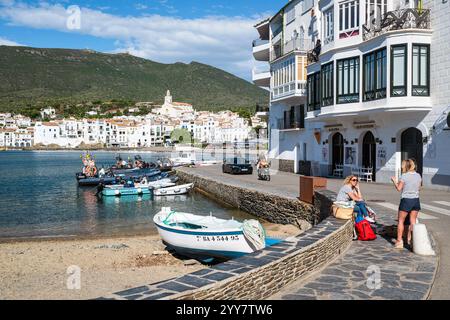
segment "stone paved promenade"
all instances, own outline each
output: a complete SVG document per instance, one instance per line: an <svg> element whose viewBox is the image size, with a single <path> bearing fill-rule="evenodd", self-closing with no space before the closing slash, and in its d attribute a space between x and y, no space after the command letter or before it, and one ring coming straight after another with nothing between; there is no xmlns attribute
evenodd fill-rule
<svg viewBox="0 0 450 320"><path fill-rule="evenodd" d="M389 236L379 236L375 241L367 242L355 241L345 254L319 273L312 276L304 281L295 283L285 288L271 299L303 300L320 299L341 299L345 300L354 299L381 299L414 300L428 299L438 265L438 257L425 257L416 255L407 249L401 250L392 249ZM381 229L385 226L391 226L397 224L392 216L383 211L383 207L371 206L377 212L379 217L377 222ZM379 272L377 276L374 272Z"/></svg>
<svg viewBox="0 0 450 320"><path fill-rule="evenodd" d="M416 255L406 249L398 251L393 249L390 236L378 236L378 240L371 242L365 242L355 241L344 255L320 272L312 275L308 279L289 285L271 299L405 299L450 298L447 279L438 266L439 258L442 254L439 236L437 232L437 251L441 253L436 257L424 257ZM299 188L299 175L280 172L273 176L271 182L258 181L255 175L234 176L222 174L220 168L214 167L183 169L184 170L201 170L201 175L246 188L251 188L288 197L297 197ZM400 196L394 191L392 186L373 183L362 183L362 189L370 206L378 213L379 231L385 226L396 225L396 209ZM428 210L423 213L421 219L435 235L435 222L447 218L445 208L441 207L440 213ZM445 203L445 199L449 199L449 193L441 191L423 190L421 199L425 203ZM337 192L342 184L342 180L328 179L328 189ZM376 277L367 278L372 272L367 273L369 267L380 270L380 288L376 287ZM437 271L437 281L432 285ZM433 205L424 206L437 210Z"/></svg>

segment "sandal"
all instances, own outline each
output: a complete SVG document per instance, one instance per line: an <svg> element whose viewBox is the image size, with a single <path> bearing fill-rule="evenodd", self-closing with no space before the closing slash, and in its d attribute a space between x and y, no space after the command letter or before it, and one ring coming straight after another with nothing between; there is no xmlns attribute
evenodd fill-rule
<svg viewBox="0 0 450 320"><path fill-rule="evenodd" d="M396 241L394 247L396 249L404 249L404 245L403 241Z"/></svg>

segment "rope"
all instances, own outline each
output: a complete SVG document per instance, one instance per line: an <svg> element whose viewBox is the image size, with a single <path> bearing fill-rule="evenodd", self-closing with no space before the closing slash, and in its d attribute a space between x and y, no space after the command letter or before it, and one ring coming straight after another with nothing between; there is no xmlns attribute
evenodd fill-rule
<svg viewBox="0 0 450 320"><path fill-rule="evenodd" d="M245 220L243 223L242 228L244 236L256 249L256 250L260 250L265 248L265 242L266 234L264 229L258 220Z"/></svg>

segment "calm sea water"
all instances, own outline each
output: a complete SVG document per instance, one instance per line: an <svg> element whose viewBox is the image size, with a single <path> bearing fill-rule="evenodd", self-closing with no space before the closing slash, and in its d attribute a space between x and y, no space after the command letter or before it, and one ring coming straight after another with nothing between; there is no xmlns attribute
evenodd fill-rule
<svg viewBox="0 0 450 320"><path fill-rule="evenodd" d="M74 174L81 169L80 152L37 152L9 151L0 153L0 239L52 237L125 235L140 234L153 234L157 233L152 221L153 216L163 207L170 207L180 211L206 215L212 212L216 217L227 218L232 216L238 219L250 218L245 213L222 206L218 203L198 193L182 196L157 198L153 201L147 198L131 197L98 199L95 195L96 187L78 187ZM94 152L97 163L112 163L117 154L110 152ZM160 158L162 154L146 153L141 155L144 160L151 161ZM122 158L134 155L121 152Z"/></svg>

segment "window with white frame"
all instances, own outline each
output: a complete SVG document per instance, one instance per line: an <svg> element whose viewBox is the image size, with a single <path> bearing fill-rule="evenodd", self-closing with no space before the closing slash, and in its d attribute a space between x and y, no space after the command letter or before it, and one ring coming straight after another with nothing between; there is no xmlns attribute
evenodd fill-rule
<svg viewBox="0 0 450 320"><path fill-rule="evenodd" d="M283 61L277 63L272 66L272 72L273 84L272 84L274 95L275 96L291 91L291 86L287 85L295 81L295 57L291 57L290 59ZM293 87L295 90L295 85Z"/></svg>
<svg viewBox="0 0 450 320"><path fill-rule="evenodd" d="M366 24L369 26L375 25L379 25L381 19L387 11L387 0L367 0L366 3Z"/></svg>
<svg viewBox="0 0 450 320"><path fill-rule="evenodd" d="M359 34L360 18L359 14L360 10L359 0L352 0L348 1L344 1L339 4L339 24L340 38L345 38L357 35Z"/></svg>
<svg viewBox="0 0 450 320"><path fill-rule="evenodd" d="M314 5L314 0L304 0L303 3L303 12L305 12L312 8Z"/></svg>
<svg viewBox="0 0 450 320"><path fill-rule="evenodd" d="M295 19L296 10L295 9L296 7L295 6L293 7L287 11L286 16L286 24L288 24L294 21Z"/></svg>
<svg viewBox="0 0 450 320"><path fill-rule="evenodd" d="M334 9L333 7L323 12L323 21L324 25L323 27L324 33L323 37L325 45L334 41Z"/></svg>

